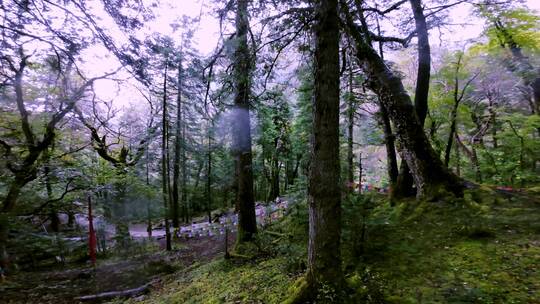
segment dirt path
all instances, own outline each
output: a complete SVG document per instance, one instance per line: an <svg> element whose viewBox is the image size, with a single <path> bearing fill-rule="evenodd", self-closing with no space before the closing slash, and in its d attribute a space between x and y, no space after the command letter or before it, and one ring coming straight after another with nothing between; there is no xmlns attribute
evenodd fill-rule
<svg viewBox="0 0 540 304"><path fill-rule="evenodd" d="M225 238L222 234L199 239L179 240L174 244L181 248L170 253L160 250L151 253L127 256L103 261L98 261L98 265L95 270L86 265L82 266L69 265L62 269L43 269L30 272L21 272L9 278L7 282L0 286L0 303L78 303L74 299L75 297L111 291L123 290L138 287L158 278L163 275L177 271L190 266L195 262L205 262L224 253ZM230 234L229 239L230 244L234 243L234 235ZM164 240L159 240L158 243L162 249Z"/></svg>
<svg viewBox="0 0 540 304"><path fill-rule="evenodd" d="M181 248L170 252L165 251L164 231L162 227L153 230L153 244L159 247L145 253L137 254L137 248L142 248L142 244L147 241L145 225L131 225L130 232L136 243L134 247L109 259L104 260L98 258L98 266L94 269L87 264L71 264L64 267L58 266L46 269L41 268L30 271L22 271L8 278L8 281L0 286L0 304L7 303L78 303L74 298L82 296L132 289L142 286L152 281L159 281L159 277L183 269L192 265L196 262L204 262L224 254L225 242L225 230L229 231L229 245L234 243L237 218L235 214L231 213L223 216L217 223L209 223L202 221L181 227L178 233L180 238L174 241L173 248ZM256 213L259 224L281 217L288 205L287 201L281 201L270 206L257 205ZM86 223L82 220L83 230ZM108 229L114 229L109 224Z"/></svg>

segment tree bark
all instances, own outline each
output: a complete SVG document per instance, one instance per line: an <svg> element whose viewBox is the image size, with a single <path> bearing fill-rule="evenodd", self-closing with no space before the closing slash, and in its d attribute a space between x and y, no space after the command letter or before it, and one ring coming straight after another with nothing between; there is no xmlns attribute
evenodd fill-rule
<svg viewBox="0 0 540 304"><path fill-rule="evenodd" d="M391 194L397 182L399 172L398 171L397 158L395 148L395 137L393 133L389 116L386 107L379 101L380 109L380 122L383 128L384 137L387 157L387 170L389 179L390 189Z"/></svg>
<svg viewBox="0 0 540 304"><path fill-rule="evenodd" d="M354 176L354 160L353 147L354 125L354 115L356 111L355 106L354 94L353 87L353 81L352 60L349 60L348 90L347 111L347 127L348 131L347 140L347 165L348 163L347 172L347 188L349 192L353 192Z"/></svg>
<svg viewBox="0 0 540 304"><path fill-rule="evenodd" d="M162 121L162 143L161 158L162 188L162 196L164 207L164 219L165 223L166 243L166 250L171 251L172 249L169 222L170 213L169 212L169 196L168 181L169 177L168 172L168 153L167 149L168 135L168 129L167 106L167 67L168 63L166 60L165 67L164 77L163 92L163 98Z"/></svg>
<svg viewBox="0 0 540 304"><path fill-rule="evenodd" d="M182 164L181 169L181 205L182 205L184 221L189 224L191 217L191 210L189 205L187 185L189 176L188 173L187 163L186 142L186 125L184 122L182 125L182 135L181 156L181 160Z"/></svg>
<svg viewBox="0 0 540 304"><path fill-rule="evenodd" d="M423 131L423 127L428 110L428 100L430 77L431 57L429 41L429 36L425 17L422 6L421 0L409 0L413 13L418 42L418 65L414 104L416 114ZM406 162L402 162L399 173L400 177L398 178L393 197L406 197L414 195L413 184L413 178Z"/></svg>
<svg viewBox="0 0 540 304"><path fill-rule="evenodd" d="M148 238L151 239L152 237L152 227L151 206L151 200L147 200L146 204L147 210L147 228ZM149 166L150 162L148 148L146 151L145 163L146 183L147 186L150 186L150 173Z"/></svg>
<svg viewBox="0 0 540 304"><path fill-rule="evenodd" d="M6 270L9 263L9 256L7 250L7 246L9 230L9 214L7 213L1 212L0 215L0 268L4 271Z"/></svg>
<svg viewBox="0 0 540 304"><path fill-rule="evenodd" d="M238 244L252 240L257 231L255 212L253 186L251 138L249 106L251 74L251 57L247 41L247 37L249 25L248 8L249 0L237 0L237 6L235 23L236 27L236 47L233 58L234 70L234 87L235 91L234 102L234 110L235 120L233 123L233 143L234 155L236 160L238 179L237 201L238 211L238 229L237 240Z"/></svg>
<svg viewBox="0 0 540 304"><path fill-rule="evenodd" d="M461 176L461 156L459 147L456 144L455 148L456 162L456 174L457 176ZM457 133L457 131L455 136L457 139L458 134Z"/></svg>
<svg viewBox="0 0 540 304"><path fill-rule="evenodd" d="M49 158L49 153L47 149L44 153L45 157L44 157L46 164L44 167L44 174L47 196L47 200L52 200L52 187L50 177L50 166L48 162ZM49 217L51 222L50 227L53 232L58 233L60 230L60 219L56 208L53 203L52 206L49 206Z"/></svg>
<svg viewBox="0 0 540 304"><path fill-rule="evenodd" d="M3 206L0 212L0 267L5 270L9 263L9 258L7 250L7 245L9 234L9 217L16 204L17 199L20 193L22 188L29 182L33 180L37 177L35 170L30 172L21 172L15 176L9 187L8 192L6 196L3 201ZM28 173L30 175L25 175Z"/></svg>
<svg viewBox="0 0 540 304"><path fill-rule="evenodd" d="M315 288L311 290L315 294L322 285L331 287L335 293L339 291L343 281L343 276L341 268L341 251L340 247L341 215L340 168L339 151L339 30L337 4L337 0L318 0L315 5L315 53L314 84L313 127L311 160L308 191L309 215L308 269L307 276L307 284Z"/></svg>
<svg viewBox="0 0 540 304"><path fill-rule="evenodd" d="M483 182L482 173L481 173L479 161L476 147L476 143L473 142L471 145L471 160L473 164L473 166L475 170L475 181L479 183L481 183Z"/></svg>
<svg viewBox="0 0 540 304"><path fill-rule="evenodd" d="M290 181L290 185L293 185L295 181L298 177L299 173L299 169L301 162L302 158L302 154L297 154L294 168Z"/></svg>
<svg viewBox="0 0 540 304"><path fill-rule="evenodd" d="M213 120L208 131L208 136L207 159L207 179L206 188L207 204L207 208L208 222L211 223L212 221L211 214L211 210L213 203L212 188L212 143L213 139L212 134L214 126Z"/></svg>
<svg viewBox="0 0 540 304"><path fill-rule="evenodd" d="M361 194L362 192L362 183L363 171L362 156L362 152L359 153L358 162L358 169L359 173L358 182L358 189L359 187L358 193Z"/></svg>
<svg viewBox="0 0 540 304"><path fill-rule="evenodd" d="M416 113L420 124L423 127L428 110L428 99L430 80L431 56L428 31L421 0L409 0L413 13L415 21L415 26L418 42L418 62L417 79L416 83L414 104Z"/></svg>
<svg viewBox="0 0 540 304"><path fill-rule="evenodd" d="M451 114L451 123L447 142L446 149L445 147L444 165L448 168L450 160L450 156L452 148L453 140L455 136L457 124L457 112L460 100L461 99L455 98L454 99L454 103ZM456 85L456 91L457 89L457 83Z"/></svg>
<svg viewBox="0 0 540 304"><path fill-rule="evenodd" d="M177 104L177 109L175 143L175 154L173 166L172 205L171 203L172 210L171 214L173 227L178 229L179 225L179 179L182 143L182 85L182 59L180 59L178 63L178 68L177 83L178 87Z"/></svg>
<svg viewBox="0 0 540 304"><path fill-rule="evenodd" d="M457 114L460 102L462 101L465 95L466 90L471 83L476 77L476 75L472 77L467 81L463 87L460 93L459 82L459 74L461 67L463 54L459 53L454 76L454 88L453 97L454 101L451 113L451 117L450 120L451 122L449 134L445 150L444 161L445 166L448 168L450 160L451 152L453 141L456 135L457 129ZM495 112L491 111L493 116L492 117L493 121L495 118ZM493 104L490 98L490 109L492 109Z"/></svg>
<svg viewBox="0 0 540 304"><path fill-rule="evenodd" d="M398 169L398 165L395 147L395 137L392 128L389 116L388 115L388 111L384 105L379 98L380 116L380 124L382 125L386 149L387 159L387 167L389 182L390 193L393 194L397 181L399 173ZM383 42L380 40L378 44L379 48L380 59L384 61L384 53ZM381 30L379 20L376 16L377 32L380 37L381 35Z"/></svg>
<svg viewBox="0 0 540 304"><path fill-rule="evenodd" d="M472 140L471 143L471 149L468 148L461 140L458 133L456 133L455 136L456 143L458 148L462 150L466 157L469 158L473 166L475 173L475 181L481 183L482 181L482 177L481 173L478 159L474 142Z"/></svg>
<svg viewBox="0 0 540 304"><path fill-rule="evenodd" d="M398 76L393 73L371 46L364 41L360 30L353 20L346 7L344 10L347 17L347 26L356 44L357 57L368 77L371 81L368 84L372 90L380 95L381 101L389 111L389 115L395 126L397 136L401 143L403 157L411 171L417 188L417 196L419 197L435 195L442 188L461 196L464 186L461 180L445 168L428 141L410 98Z"/></svg>

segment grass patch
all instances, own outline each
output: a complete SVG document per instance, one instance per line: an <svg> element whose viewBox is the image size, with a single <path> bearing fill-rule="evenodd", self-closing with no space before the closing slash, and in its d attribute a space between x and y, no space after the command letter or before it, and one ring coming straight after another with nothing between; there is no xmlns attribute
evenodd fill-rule
<svg viewBox="0 0 540 304"><path fill-rule="evenodd" d="M219 259L198 267L186 274L181 274L172 278L170 283L156 295L149 299L146 303L275 303L279 303L284 297L292 279L283 271L282 266L285 262L286 257L280 257L249 263L239 264L223 259Z"/></svg>

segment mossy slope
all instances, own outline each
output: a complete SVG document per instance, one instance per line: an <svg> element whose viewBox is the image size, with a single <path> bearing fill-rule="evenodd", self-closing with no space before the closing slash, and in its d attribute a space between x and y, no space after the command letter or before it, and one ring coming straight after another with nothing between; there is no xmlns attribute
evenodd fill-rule
<svg viewBox="0 0 540 304"><path fill-rule="evenodd" d="M484 188L466 195L464 199L452 199L445 202L407 202L392 208L384 199L376 198L376 205L366 218L366 236L362 256L354 255L349 243L344 243L344 252L347 280L351 288L351 303L540 303L540 195L532 192L501 195ZM287 233L289 227L293 226L291 241L278 241L274 254L257 260L240 262L228 261L221 258L174 275L162 289L153 293L146 299L146 303L282 303L287 297L305 265L297 260L305 257L305 237L289 217L271 229ZM358 229L359 224L345 226L344 231ZM305 213L296 211L291 216L299 216ZM343 233L356 234L357 230Z"/></svg>

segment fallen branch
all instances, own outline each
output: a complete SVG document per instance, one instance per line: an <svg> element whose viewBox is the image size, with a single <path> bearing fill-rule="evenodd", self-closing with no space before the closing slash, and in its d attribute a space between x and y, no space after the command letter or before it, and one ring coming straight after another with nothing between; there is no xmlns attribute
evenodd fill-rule
<svg viewBox="0 0 540 304"><path fill-rule="evenodd" d="M118 291L113 291L90 295L80 297L76 297L75 300L80 301L90 301L107 299L111 298L124 297L133 297L147 292L153 284L157 282L157 280L154 280L144 285L136 288L126 290Z"/></svg>

